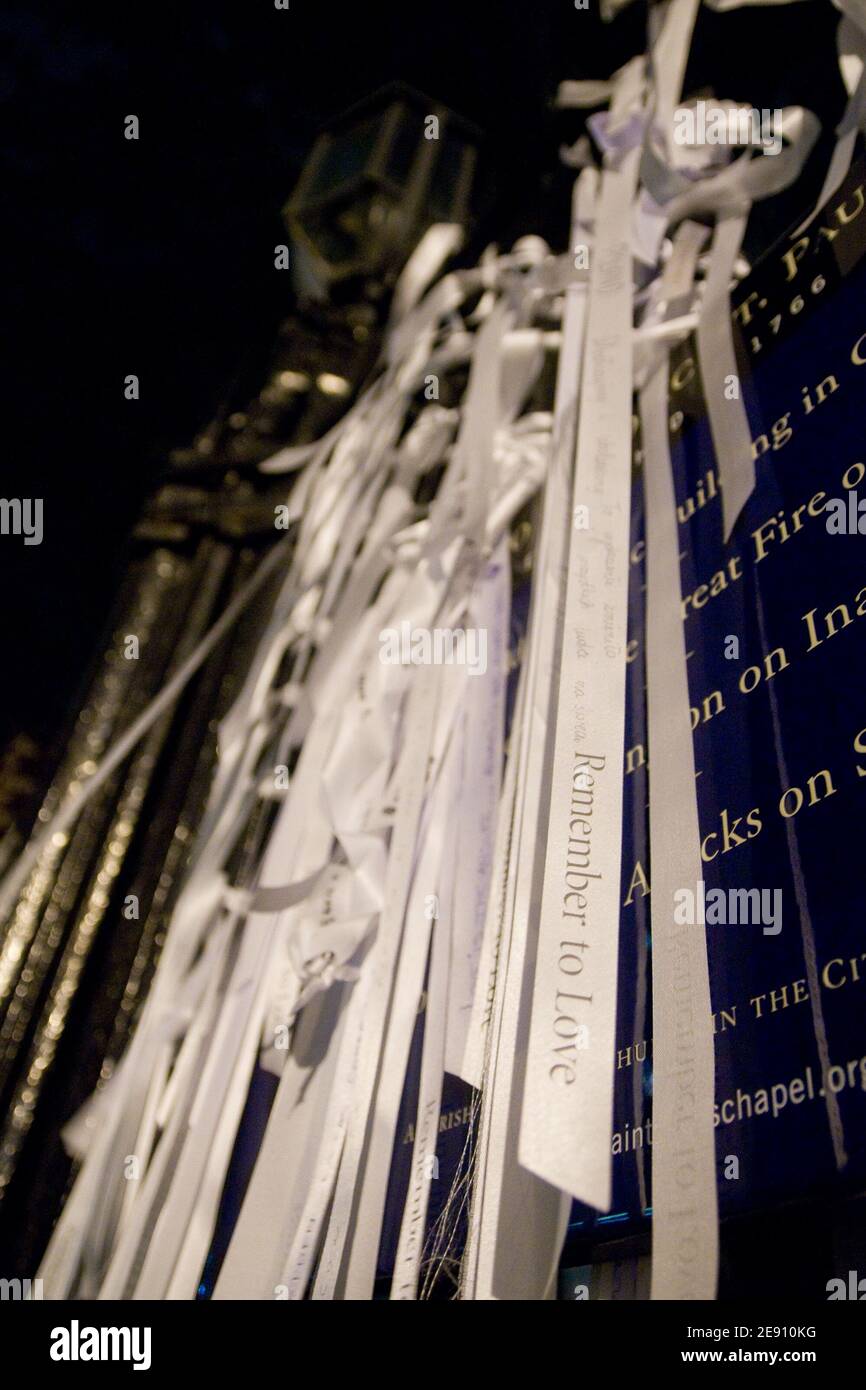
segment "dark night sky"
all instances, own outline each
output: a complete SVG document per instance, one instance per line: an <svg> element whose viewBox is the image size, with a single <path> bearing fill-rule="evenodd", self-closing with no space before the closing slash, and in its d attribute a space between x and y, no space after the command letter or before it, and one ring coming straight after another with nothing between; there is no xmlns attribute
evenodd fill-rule
<svg viewBox="0 0 866 1390"><path fill-rule="evenodd" d="M188 440L208 420L250 345L267 340L287 308L285 283L273 269L273 246L284 239L279 213L320 124L392 79L401 79L452 106L487 132L487 184L499 207L490 230L508 243L519 232L565 229L567 203L555 151L566 132L548 106L559 79L606 75L644 44L641 0L609 27L565 0L511 3L339 4L292 0L289 12L276 11L271 0L165 6L38 4L9 0L0 22L0 99L5 117L0 145L7 245L3 293L6 352L2 495L45 498L45 539L37 548L0 536L0 640L5 677L0 700L0 744L20 728L47 739L58 726L102 629L119 571L126 534L165 449ZM711 81L718 94L770 107L796 101L813 106L832 127L843 101L832 41L837 15L827 0L702 17L687 89ZM779 230L801 209L803 190L765 217L758 231ZM141 379L141 401L123 402L123 377L133 371ZM142 122L139 142L123 139L123 118L133 112Z"/></svg>

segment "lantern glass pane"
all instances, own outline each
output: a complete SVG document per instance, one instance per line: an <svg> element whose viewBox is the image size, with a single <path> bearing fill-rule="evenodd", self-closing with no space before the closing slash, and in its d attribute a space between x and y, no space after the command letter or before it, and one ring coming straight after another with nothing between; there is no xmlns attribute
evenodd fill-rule
<svg viewBox="0 0 866 1390"><path fill-rule="evenodd" d="M357 125L337 133L328 143L324 153L317 165L312 183L306 192L306 197L314 199L321 198L353 181L362 173L373 151L381 126L381 116L368 118Z"/></svg>
<svg viewBox="0 0 866 1390"><path fill-rule="evenodd" d="M389 152L386 171L389 179L400 185L407 184L423 130L422 123L417 113L403 109L400 114L400 119Z"/></svg>

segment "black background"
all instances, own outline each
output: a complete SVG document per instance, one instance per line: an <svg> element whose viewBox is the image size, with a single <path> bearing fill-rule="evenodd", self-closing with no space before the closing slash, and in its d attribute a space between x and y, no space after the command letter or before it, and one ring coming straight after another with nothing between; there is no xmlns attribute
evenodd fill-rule
<svg viewBox="0 0 866 1390"><path fill-rule="evenodd" d="M42 546L25 547L20 537L0 537L0 745L23 729L47 746L60 727L105 622L122 564L128 530L169 446L186 443L208 420L252 347L268 340L288 307L286 279L273 268L273 247L286 238L279 215L318 128L336 113L393 79L403 80L453 107L485 130L483 218L476 235L508 245L519 234L538 231L560 246L567 222L569 180L558 163L558 145L576 134L575 118L554 114L550 103L560 79L607 75L645 45L646 5L638 0L609 25L567 0L497 3L334 4L297 0L279 12L270 0L152 5L35 5L12 0L1 19L0 107L4 117L0 144L7 244L3 278L4 372L2 496L44 498L45 532ZM748 249L767 244L817 193L844 98L833 41L839 14L827 0L717 14L702 8L686 84L766 108L801 102L821 116L826 132L803 181L753 216ZM141 400L125 402L122 383L129 372L141 378ZM124 140L124 116L139 116L140 140Z"/></svg>

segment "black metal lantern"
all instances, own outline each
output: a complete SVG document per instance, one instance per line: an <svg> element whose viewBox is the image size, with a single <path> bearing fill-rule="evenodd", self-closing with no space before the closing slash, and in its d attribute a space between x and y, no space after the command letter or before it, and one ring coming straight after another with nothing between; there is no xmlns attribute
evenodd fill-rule
<svg viewBox="0 0 866 1390"><path fill-rule="evenodd" d="M390 87L345 114L333 127L319 136L284 214L291 234L325 287L349 278L367 277L385 285L392 282L425 228L436 222L465 222L477 156L478 133L444 105L402 86Z"/></svg>

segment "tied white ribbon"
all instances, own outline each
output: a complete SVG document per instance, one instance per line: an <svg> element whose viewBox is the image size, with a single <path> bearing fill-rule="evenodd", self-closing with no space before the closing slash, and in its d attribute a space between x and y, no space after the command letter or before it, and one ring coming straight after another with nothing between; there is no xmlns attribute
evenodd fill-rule
<svg viewBox="0 0 866 1390"><path fill-rule="evenodd" d="M571 1193L604 1210L609 1204L617 978L632 382L639 381L647 451L649 712L652 745L669 750L652 778L655 1088L653 1297L714 1296L717 1248L711 1117L713 1086L705 942L689 941L689 989L698 1105L672 1138L669 885L695 879L696 811L682 633L669 643L679 589L670 531L671 487L664 423L667 344L695 325L729 534L754 482L743 402L723 400L719 383L736 367L728 298L750 202L785 188L800 171L818 133L811 112L785 111L783 153L759 160L676 146L671 136L698 0L674 0L651 14L651 50L603 83L563 83L561 106L611 106L588 122L605 158L601 186L581 142L571 238L592 247L589 276L534 237L430 284L461 241L457 227L431 227L398 282L377 378L322 441L277 452L263 472L301 471L288 503L294 543L278 545L197 650L5 879L0 899L10 905L55 833L68 829L86 801L164 710L269 577L283 580L234 706L220 727L216 777L155 980L134 1037L111 1083L78 1114L68 1136L83 1164L42 1266L49 1296L192 1298L202 1273L253 1069L263 1062L279 1076L276 1096L215 1296L301 1299L324 1298L372 1296L399 1108L422 990L428 990L416 1132L392 1298L423 1297L428 1178L446 1065L483 1090L472 1118L475 1166L462 1295L484 1299L551 1297ZM590 910L592 993L588 1048L576 1055L574 1086L559 1091L550 1083L550 1004L560 990L561 906L574 757L581 755L594 779ZM504 782L500 780L502 703L507 657L507 534L515 515L543 489L530 620ZM462 671L394 666L379 660L379 634L404 622L426 629L478 623L494 644L484 685ZM843 176L863 114L863 5L845 0L839 43L851 97L826 183ZM257 800L278 793L273 826L251 871L236 884L227 873ZM427 404L407 430L407 412L427 376L469 365L469 385L460 410ZM523 413L549 350L560 354L554 412ZM692 216L716 222L698 315L690 294L702 239ZM678 1207L670 1170L682 1144L695 1155L688 1213ZM416 506L418 485L432 468L444 470L431 507ZM144 1162L141 1182L125 1183L122 1159L133 1152ZM293 767L287 788L272 786L274 763ZM589 529L573 525L578 508L589 509ZM291 1035L288 1052L274 1045L278 1029ZM287 657L292 677L275 687ZM633 308L647 307L635 334Z"/></svg>

